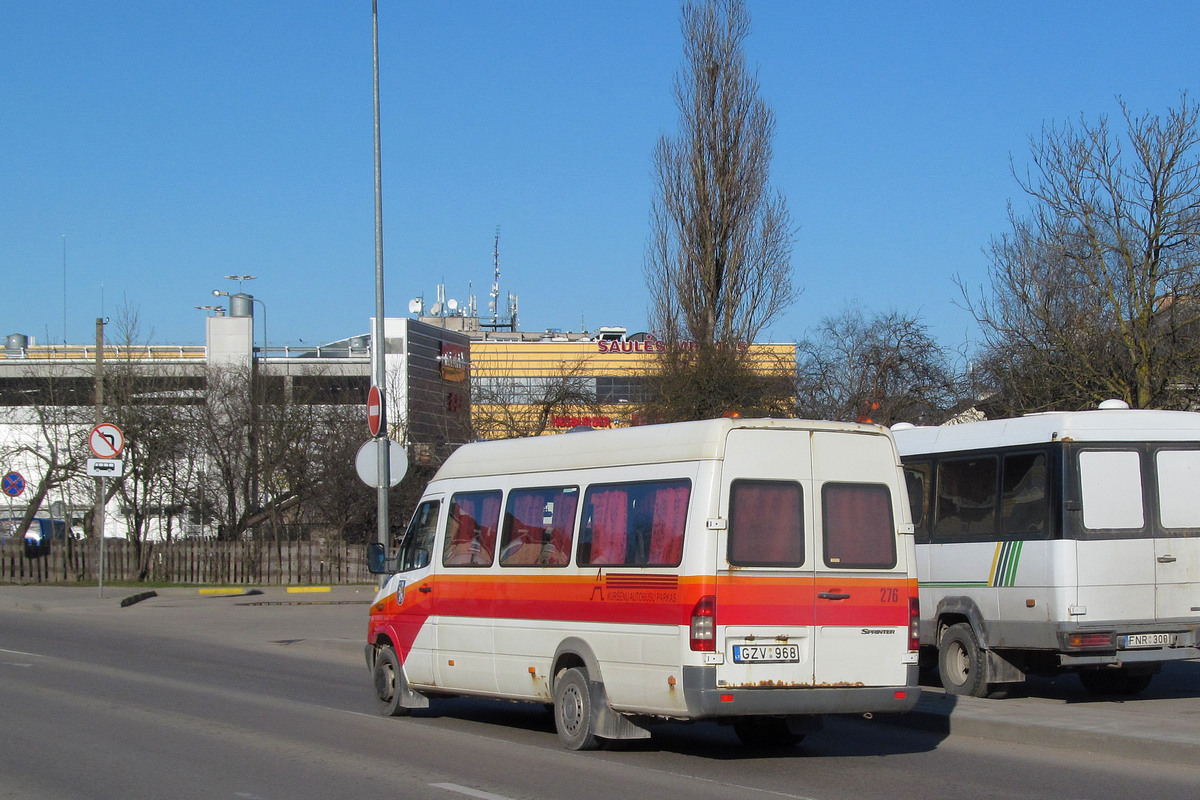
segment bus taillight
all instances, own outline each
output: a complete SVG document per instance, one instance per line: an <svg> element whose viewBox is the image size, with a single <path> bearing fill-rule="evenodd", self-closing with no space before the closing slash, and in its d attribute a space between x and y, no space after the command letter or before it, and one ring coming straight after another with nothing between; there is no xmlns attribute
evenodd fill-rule
<svg viewBox="0 0 1200 800"><path fill-rule="evenodd" d="M716 642L715 631L715 612L716 598L712 595L707 595L700 598L692 609L690 621L690 649L694 651L711 652L715 651Z"/></svg>
<svg viewBox="0 0 1200 800"><path fill-rule="evenodd" d="M915 652L919 650L919 624L920 620L919 607L919 599L915 596L909 597L909 629L908 648L910 652Z"/></svg>

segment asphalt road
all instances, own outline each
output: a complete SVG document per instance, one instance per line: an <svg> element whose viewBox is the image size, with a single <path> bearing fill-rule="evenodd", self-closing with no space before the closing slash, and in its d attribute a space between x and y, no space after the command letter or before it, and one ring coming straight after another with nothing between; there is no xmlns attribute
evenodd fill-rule
<svg viewBox="0 0 1200 800"><path fill-rule="evenodd" d="M378 717L360 647L371 588L337 589L326 595L288 595L279 590L247 597L212 597L176 590L121 608L118 589L101 601L94 590L0 586L0 798L244 798L254 799L379 797L426 798L625 798L676 796L697 800L709 798L998 798L1194 798L1200 795L1200 762L1186 758L1148 758L1131 749L1096 747L1062 733L1049 744L1038 728L1056 718L1083 715L1096 723L1091 735L1103 738L1110 716L1171 718L1200 739L1200 690L1188 689L1195 672L1180 670L1167 677L1161 694L1145 701L1095 702L1076 696L1066 680L1032 685L1024 698L958 703L932 692L922 703L936 706L906 721L837 717L794 749L761 751L744 748L729 730L712 724L659 726L652 740L616 750L577 754L561 749L550 716L541 707L470 699L445 700L410 718ZM993 721L968 732L971 714ZM1121 742L1130 738L1114 730L1106 739Z"/></svg>

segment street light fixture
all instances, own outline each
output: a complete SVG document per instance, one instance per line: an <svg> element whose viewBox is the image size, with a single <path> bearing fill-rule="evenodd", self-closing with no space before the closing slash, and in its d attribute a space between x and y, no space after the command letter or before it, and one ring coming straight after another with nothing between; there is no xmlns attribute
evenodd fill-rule
<svg viewBox="0 0 1200 800"><path fill-rule="evenodd" d="M239 283L239 291L242 291L242 282L248 280L254 280L258 276L250 275L226 275L225 278L231 280L237 280Z"/></svg>

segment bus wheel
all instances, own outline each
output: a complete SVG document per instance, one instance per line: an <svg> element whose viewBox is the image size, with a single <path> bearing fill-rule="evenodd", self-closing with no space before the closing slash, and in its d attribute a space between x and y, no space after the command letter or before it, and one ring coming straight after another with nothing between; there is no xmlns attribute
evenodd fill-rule
<svg viewBox="0 0 1200 800"><path fill-rule="evenodd" d="M554 715L556 730L561 741L569 750L594 750L601 748L601 741L594 733L595 712L588 687L587 673L578 668L570 668L560 673L554 684Z"/></svg>
<svg viewBox="0 0 1200 800"><path fill-rule="evenodd" d="M943 634L939 643L939 671L943 685L950 694L984 697L988 696L989 687L986 681L986 669L984 652L979 646L972 628L966 623L957 623L948 627Z"/></svg>
<svg viewBox="0 0 1200 800"><path fill-rule="evenodd" d="M376 694L382 704L381 713L386 716L405 716L410 710L401 704L403 693L403 678L398 659L392 647L381 647L378 651L373 675Z"/></svg>
<svg viewBox="0 0 1200 800"><path fill-rule="evenodd" d="M1085 670L1078 672L1079 680L1086 690L1095 695L1122 695L1127 696L1139 694L1147 688L1153 677L1153 673L1134 673L1125 668L1101 669Z"/></svg>
<svg viewBox="0 0 1200 800"><path fill-rule="evenodd" d="M786 719L778 717L743 717L733 723L734 731L740 741L746 746L758 748L794 746L804 738L804 734L792 733Z"/></svg>

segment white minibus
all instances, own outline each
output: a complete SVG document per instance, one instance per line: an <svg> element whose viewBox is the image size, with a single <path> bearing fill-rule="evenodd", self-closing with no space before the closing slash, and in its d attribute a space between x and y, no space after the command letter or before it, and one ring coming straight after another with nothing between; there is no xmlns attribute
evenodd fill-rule
<svg viewBox="0 0 1200 800"><path fill-rule="evenodd" d="M370 609L366 657L384 714L401 715L439 695L471 695L552 705L558 735L568 749L595 749L610 740L645 738L654 720L716 720L730 725L749 744L787 744L818 728L822 713L908 711L918 699L916 626L918 616L913 537L899 459L887 429L863 424L729 418L468 444L454 452L431 480L392 556L379 544L370 546L370 570L388 575Z"/></svg>
<svg viewBox="0 0 1200 800"><path fill-rule="evenodd" d="M1050 675L1073 671L1093 694L1126 695L1142 692L1166 661L1200 658L1200 413L1130 409L1122 401L1105 401L1098 410L1031 414L1020 418L929 427L893 426L893 433L904 464L916 533L920 590L922 666L935 662L948 692L977 696L1001 696L1028 674Z"/></svg>

